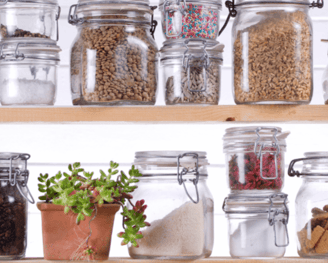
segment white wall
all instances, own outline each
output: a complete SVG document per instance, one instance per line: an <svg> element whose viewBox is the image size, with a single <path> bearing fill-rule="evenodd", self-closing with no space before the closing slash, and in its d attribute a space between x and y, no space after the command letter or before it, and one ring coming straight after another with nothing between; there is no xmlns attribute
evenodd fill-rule
<svg viewBox="0 0 328 263"><path fill-rule="evenodd" d="M242 124L138 124L85 123L81 124L0 124L1 152L29 152L32 157L29 162L29 168L31 173L29 185L35 198L38 196L37 187L37 177L39 173L54 173L58 170L64 170L68 164L80 160L88 169L97 171L105 166L111 160L125 164L123 168L128 170L128 164L133 161L135 151L148 150L203 150L208 152L208 158L211 164L209 183L210 189L215 199L215 243L213 256L229 256L227 237L226 221L221 210L222 201L228 193L224 165L225 158L222 152L222 138L225 128ZM286 157L286 165L291 159L301 157L304 151L321 151L328 150L328 143L326 137L328 133L328 124L309 124L276 123L284 129L292 132L287 141L288 145ZM59 44L63 50L61 54L61 64L59 72L59 85L57 105L62 106L71 105L69 82L69 51L71 43L76 33L76 28L67 23L68 7L76 2L72 0L59 0L62 7L62 15L60 21L60 39ZM321 10L311 10L314 27L314 67L315 71L314 80L315 85L314 96L312 104L323 104L323 98L321 88L321 78L322 72L327 62L327 52L328 46L320 41L323 38L328 38L328 5ZM220 104L233 104L231 92L231 21L219 40L226 45L224 56ZM29 205L28 246L27 257L42 257L41 216L35 205ZM291 239L291 244L287 249L286 256L296 256L294 221L294 200L300 184L300 179L287 177L284 192L289 194L291 217L289 228ZM111 252L111 256L128 256L126 247L120 247L120 240L114 235L120 231L121 219L117 213ZM160 49L163 40L160 24L156 32L156 40ZM160 92L160 97L157 105L163 105L162 89ZM225 9L222 13L221 25L228 12ZM155 19L160 20L158 10Z"/></svg>

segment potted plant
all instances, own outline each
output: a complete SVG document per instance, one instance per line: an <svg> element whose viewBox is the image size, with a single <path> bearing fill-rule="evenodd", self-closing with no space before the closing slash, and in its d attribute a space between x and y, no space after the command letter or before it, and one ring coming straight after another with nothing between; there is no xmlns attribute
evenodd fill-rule
<svg viewBox="0 0 328 263"><path fill-rule="evenodd" d="M116 212L122 207L123 223L124 232L119 233L118 236L123 238L122 245L130 243L137 248L138 246L137 240L143 237L140 229L151 224L145 222L146 216L144 213L146 206L143 199L133 204L131 200L133 198L131 194L137 187L134 184L139 182L138 177L142 176L133 165L127 176L122 170L119 175L118 164L110 161L110 168L107 174L100 169L100 178L93 178L94 173L85 172L79 163L75 163L67 167L71 174L58 172L55 176L49 178L48 174L40 174L38 188L43 195L38 198L43 202L37 203L37 207L41 211L44 252L44 258L47 260L84 260L88 259L103 260L108 259L110 246L113 223ZM132 209L127 208L128 203L131 205ZM117 175L116 181L111 177Z"/></svg>

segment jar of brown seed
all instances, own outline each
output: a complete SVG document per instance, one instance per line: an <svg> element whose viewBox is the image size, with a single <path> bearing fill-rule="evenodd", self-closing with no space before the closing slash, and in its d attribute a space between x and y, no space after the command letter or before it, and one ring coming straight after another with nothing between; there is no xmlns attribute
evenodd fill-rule
<svg viewBox="0 0 328 263"><path fill-rule="evenodd" d="M283 0L265 1L236 0L235 6L232 6L232 10L237 12L232 31L233 49L233 87L234 99L237 104L307 104L311 102L313 91L313 39L312 24L308 9L312 6L322 7L322 3L318 0L318 3L310 4L309 0Z"/></svg>
<svg viewBox="0 0 328 263"><path fill-rule="evenodd" d="M112 0L95 2L90 0L79 0L79 4L71 6L69 17L69 22L77 27L78 33L71 49L71 88L73 105L154 105L156 100L158 65L158 50L153 35L157 22L153 20L153 8L149 6L148 0L128 1L120 1L120 4Z"/></svg>
<svg viewBox="0 0 328 263"><path fill-rule="evenodd" d="M221 78L221 68L223 61L222 56L224 45L216 41L208 39L180 39L176 40L169 40L165 42L161 51L161 64L163 67L165 94L165 100L167 105L195 104L206 105L217 105L219 101Z"/></svg>

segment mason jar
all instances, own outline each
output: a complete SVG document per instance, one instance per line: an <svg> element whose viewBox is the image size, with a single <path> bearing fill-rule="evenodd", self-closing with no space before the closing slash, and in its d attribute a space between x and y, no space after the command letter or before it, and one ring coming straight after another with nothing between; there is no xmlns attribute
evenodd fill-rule
<svg viewBox="0 0 328 263"><path fill-rule="evenodd" d="M0 153L0 226L1 224L0 233L0 260L13 260L25 257L25 253L27 244L27 200L34 205L34 200L27 186L29 174L27 167L27 161L30 157L30 154L16 153Z"/></svg>
<svg viewBox="0 0 328 263"><path fill-rule="evenodd" d="M149 6L148 0L133 1L122 1L118 2L111 0L103 1L79 0L79 4L71 6L69 17L69 23L77 26L78 33L71 48L71 88L73 105L154 105L156 100L158 65L158 51L153 36L157 22L153 20L153 7Z"/></svg>
<svg viewBox="0 0 328 263"><path fill-rule="evenodd" d="M326 67L322 78L322 82L324 95L324 100L325 104L328 104L328 64L327 67ZM324 42L328 42L328 40L321 40Z"/></svg>
<svg viewBox="0 0 328 263"><path fill-rule="evenodd" d="M301 177L302 183L297 195L295 203L296 209L296 220L297 242L298 253L301 257L310 258L328 258L328 200L327 196L328 188L328 152L306 152L302 158L292 160L289 166L288 173L289 176L294 176ZM294 170L294 166L298 161L303 163L302 171Z"/></svg>
<svg viewBox="0 0 328 263"><path fill-rule="evenodd" d="M42 38L55 41L58 41L59 37L58 21L59 19L61 10L57 0L31 0L27 1L21 0L4 0L0 6L0 40L28 38Z"/></svg>
<svg viewBox="0 0 328 263"><path fill-rule="evenodd" d="M322 7L324 3L312 3L311 5L309 0L301 0L291 1L287 0L277 1L268 1L258 0L254 1L246 0L236 0L236 5L230 4L230 12L236 17L233 24L232 32L233 54L233 91L234 99L236 104L309 104L312 98L313 92L313 36L312 23L309 13L309 7Z"/></svg>
<svg viewBox="0 0 328 263"><path fill-rule="evenodd" d="M164 42L164 46L161 50L161 65L163 68L163 76L165 91L165 101L167 105L193 104L212 105L217 105L219 101L221 80L221 68L223 61L223 51L224 45L214 40L186 39L180 39L176 40L169 40Z"/></svg>
<svg viewBox="0 0 328 263"><path fill-rule="evenodd" d="M134 199L138 200L144 199L147 206L147 221L152 226L142 229L143 238L138 241L138 248L129 245L129 253L132 258L141 259L153 259L192 260L210 256L213 248L214 232L214 205L213 198L207 186L206 181L208 177L207 166L206 152L193 152L173 151L167 152L152 151L148 152L136 152L134 164L143 176L140 179L138 186L134 193Z"/></svg>
<svg viewBox="0 0 328 263"><path fill-rule="evenodd" d="M289 218L289 212L287 204L287 195L283 193L275 193L275 194L264 196L242 195L229 195L224 201L223 210L226 214L228 222L228 230L230 254L232 258L251 258L255 259L268 258L279 258L284 256L286 247L289 245L289 239L287 226Z"/></svg>
<svg viewBox="0 0 328 263"><path fill-rule="evenodd" d="M0 101L3 106L20 105L54 105L56 97L57 81L57 67L59 63L59 53L61 50L55 43L40 39L36 42L32 39L24 41L8 40L0 43Z"/></svg>
<svg viewBox="0 0 328 263"><path fill-rule="evenodd" d="M286 139L290 132L282 132L282 129L278 127L270 127L264 126L262 127L250 126L248 127L236 127L227 129L223 139L223 149L226 156L226 170L228 182L231 192L235 194L262 194L267 193L280 192L284 185L284 167L285 163Z"/></svg>
<svg viewBox="0 0 328 263"><path fill-rule="evenodd" d="M214 0L183 0L185 1L177 0L160 0L159 9L161 13L162 29L165 38L168 39L193 38L204 39L211 39L215 40L218 37L219 31L220 11L222 10L222 1Z"/></svg>

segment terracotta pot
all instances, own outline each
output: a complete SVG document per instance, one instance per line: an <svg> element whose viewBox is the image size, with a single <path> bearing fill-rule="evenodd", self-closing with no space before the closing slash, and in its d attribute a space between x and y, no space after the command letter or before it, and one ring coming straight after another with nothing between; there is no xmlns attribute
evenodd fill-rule
<svg viewBox="0 0 328 263"><path fill-rule="evenodd" d="M105 204L101 207L97 207L97 216L90 222L95 213L95 211L91 217L85 217L85 221L81 221L79 225L76 224L76 216L72 211L67 214L64 214L64 206L42 203L37 203L37 207L41 211L44 254L44 259L49 260L84 260L88 259L83 252L86 246L86 240L90 233L89 222L92 232L92 234L88 241L88 245L96 248L96 253L93 259L98 260L104 260L108 259L113 225L116 212L120 209L120 205L114 204Z"/></svg>

